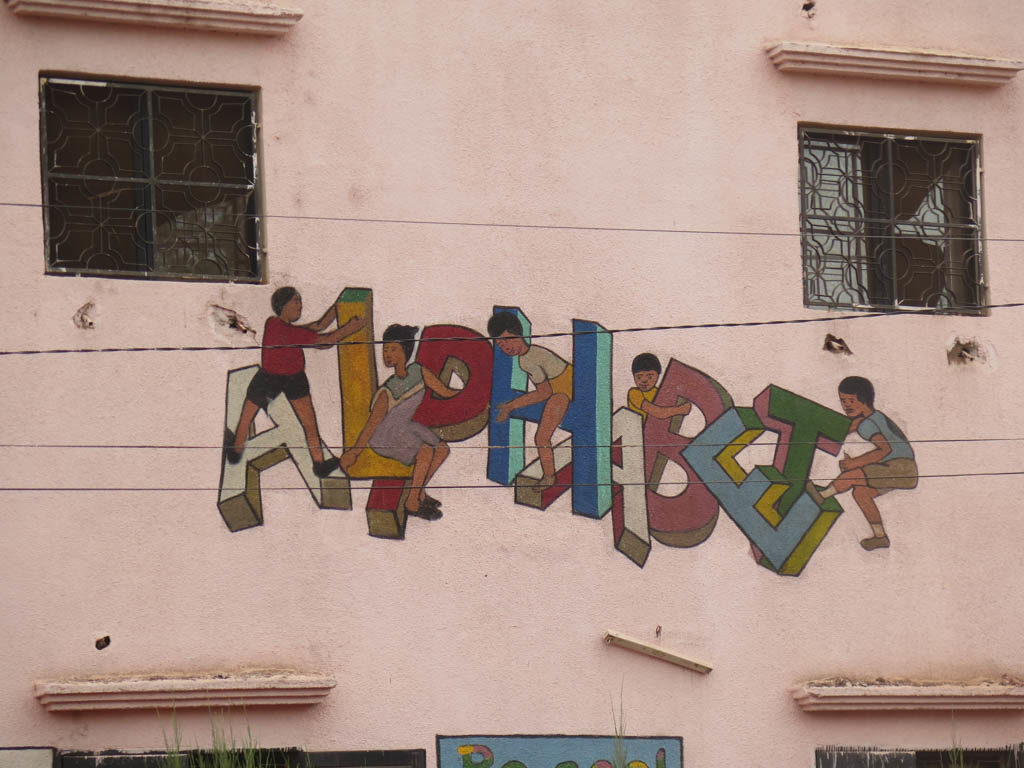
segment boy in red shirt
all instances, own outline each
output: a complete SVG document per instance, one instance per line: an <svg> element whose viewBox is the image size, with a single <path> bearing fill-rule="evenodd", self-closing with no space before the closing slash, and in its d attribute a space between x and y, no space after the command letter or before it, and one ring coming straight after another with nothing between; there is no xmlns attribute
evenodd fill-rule
<svg viewBox="0 0 1024 768"><path fill-rule="evenodd" d="M300 326L294 324L302 314L302 298L294 287L286 286L276 290L270 299L275 316L268 318L265 324L262 345L261 366L250 382L236 431L225 430L225 451L228 462L234 464L240 461L249 429L258 411L283 392L292 406L304 430L313 463L314 475L324 478L339 467L339 460L335 456L325 460L305 369L304 346L314 346L319 349L329 348L366 325L365 318L355 317L331 333L321 333L334 319L334 306L330 307L319 320Z"/></svg>

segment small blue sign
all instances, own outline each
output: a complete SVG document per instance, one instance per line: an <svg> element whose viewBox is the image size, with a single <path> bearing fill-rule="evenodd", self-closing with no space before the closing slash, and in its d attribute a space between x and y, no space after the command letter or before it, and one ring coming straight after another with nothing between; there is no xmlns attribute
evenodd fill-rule
<svg viewBox="0 0 1024 768"><path fill-rule="evenodd" d="M438 768L683 768L682 739L678 737L640 737L586 736L534 735L492 736L470 735L466 736L437 736Z"/></svg>

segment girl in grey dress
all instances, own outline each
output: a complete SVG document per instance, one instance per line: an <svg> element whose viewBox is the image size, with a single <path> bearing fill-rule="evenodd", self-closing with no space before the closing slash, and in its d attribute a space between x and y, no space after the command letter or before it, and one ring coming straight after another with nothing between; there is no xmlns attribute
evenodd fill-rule
<svg viewBox="0 0 1024 768"><path fill-rule="evenodd" d="M384 363L395 371L384 383L374 396L370 416L356 442L341 458L341 468L348 470L365 447L369 446L378 454L413 467L411 487L404 503L407 514L433 519L440 517L439 502L425 493L425 486L451 452L448 446L429 428L414 420L414 416L428 389L443 397L453 397L457 392L441 382L433 372L410 360L413 353L417 327L393 324L386 329L383 336L382 356Z"/></svg>

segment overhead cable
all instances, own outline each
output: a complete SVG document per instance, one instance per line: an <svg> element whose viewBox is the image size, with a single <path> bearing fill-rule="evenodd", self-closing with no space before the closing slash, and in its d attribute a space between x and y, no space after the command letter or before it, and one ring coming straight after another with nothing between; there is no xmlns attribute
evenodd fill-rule
<svg viewBox="0 0 1024 768"><path fill-rule="evenodd" d="M237 218L297 220L301 221L405 225L567 231L687 235L794 238L809 234L826 234L816 230L804 232L779 232L748 230L730 230L613 226L538 224L506 222L483 222L448 220L358 217L315 215L255 213L236 213ZM925 239L931 241L947 241L1024 242L1024 238L996 238L977 235L933 235L925 233L903 234L894 232L886 235L887 239ZM46 205L42 203L9 202L0 202L0 207L27 208L40 209L49 207L63 210L94 209L92 205ZM142 211L133 207L106 207L103 212L112 212L151 214L149 210ZM934 229L940 226L923 222L918 225Z"/></svg>
<svg viewBox="0 0 1024 768"><path fill-rule="evenodd" d="M650 332L755 327L807 324L901 316L951 316L948 309L910 309L864 312L855 314L833 315L817 317L768 320L642 326L574 332L556 332L540 334L524 334L525 338L533 339ZM16 356L105 353L247 351L270 349L308 348L313 349L334 346L351 346L380 345L388 342L380 340L352 341L343 340L330 344L319 343L278 345L247 345L115 347L0 350L0 356ZM426 343L493 340L497 337L481 336L440 337L417 340L421 344ZM1024 301L972 306L972 310L982 311L1024 307Z"/></svg>
<svg viewBox="0 0 1024 768"><path fill-rule="evenodd" d="M85 486L65 487L0 487L0 493L63 492L229 492L243 493L250 489L243 487L193 486L156 487L140 486L112 487L89 487ZM627 482L617 483L555 483L552 487L566 489L588 487L640 486L656 487L705 486L723 484L735 486L733 479L710 481ZM920 474L918 479L1018 476L1024 475L1024 470ZM489 484L431 484L422 487L434 490L445 490L514 489L515 485ZM268 486L262 487L262 491L297 490L309 490L307 486ZM762 480L748 477L743 482L776 486L780 481L766 478ZM808 478L813 483L828 483L834 481L834 477L822 478ZM874 479L906 479L905 475L893 476L875 476ZM374 478L347 478L352 482L371 482ZM419 488L410 484L410 488Z"/></svg>
<svg viewBox="0 0 1024 768"><path fill-rule="evenodd" d="M128 450L223 450L224 445L190 444L98 444L40 443L0 443L0 449L44 449L59 450L66 449L99 450L105 449ZM890 445L948 444L959 443L1014 442L1024 442L1024 437L974 437L970 438L930 438L899 440L889 440ZM678 449L682 447L679 443L663 444L652 443L634 444L611 443L594 445L582 444L574 445L575 448L605 448L616 449L629 448ZM751 443L749 448L784 446L816 445L821 441L788 441L779 439L764 443ZM488 444L470 445L456 443L449 444L449 448L475 450L508 449L514 446ZM280 443L274 446L296 451L309 449L306 444L296 445ZM875 444L868 440L848 440L841 443L845 447ZM345 445L325 445L330 451L345 451ZM725 447L735 443L700 443L704 446ZM380 449L401 447L380 445ZM765 432L774 432L766 427ZM693 438L681 436L684 440Z"/></svg>

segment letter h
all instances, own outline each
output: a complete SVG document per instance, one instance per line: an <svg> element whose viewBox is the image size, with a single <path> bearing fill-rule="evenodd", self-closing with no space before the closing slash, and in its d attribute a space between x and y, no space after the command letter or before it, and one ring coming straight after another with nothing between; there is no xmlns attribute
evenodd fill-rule
<svg viewBox="0 0 1024 768"><path fill-rule="evenodd" d="M573 513L600 519L610 510L612 497L611 476L611 378L612 335L598 323L573 319L573 398L559 428L572 434L571 464L572 508ZM528 381L516 358L504 354L494 345L487 477L490 481L511 486L525 466L525 422L539 423L545 403L534 404L515 410L506 422L496 422L497 406L527 391ZM496 307L493 311L514 313L522 324L525 338L529 344L531 324L518 307Z"/></svg>

